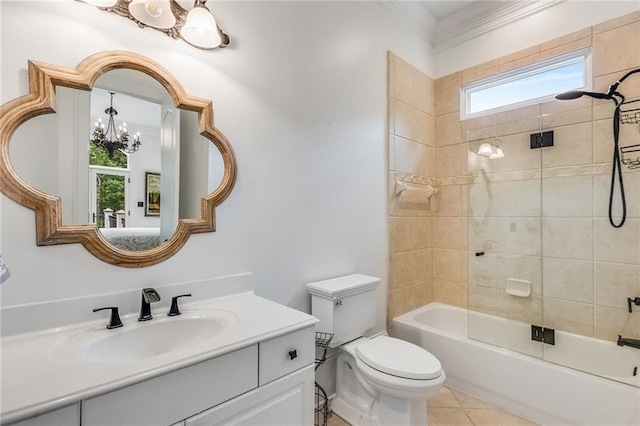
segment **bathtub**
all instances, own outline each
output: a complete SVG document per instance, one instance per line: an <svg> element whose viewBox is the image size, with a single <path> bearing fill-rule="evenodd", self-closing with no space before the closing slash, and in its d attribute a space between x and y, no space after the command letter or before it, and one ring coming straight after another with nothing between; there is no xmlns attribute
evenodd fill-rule
<svg viewBox="0 0 640 426"><path fill-rule="evenodd" d="M544 425L600 425L605 426L640 425L640 375L633 376L633 364L640 367L640 350L618 346L614 343L556 331L556 346L531 341L530 325L438 303L431 303L393 319L394 334L398 337L422 346L440 360L447 375L447 384L482 400ZM567 364L579 369L586 368L611 378L604 378L555 364L520 352L542 355L543 350L546 358L554 362ZM510 343L515 351L468 338L469 323L473 329L473 335L496 344ZM612 362L602 362L608 358Z"/></svg>

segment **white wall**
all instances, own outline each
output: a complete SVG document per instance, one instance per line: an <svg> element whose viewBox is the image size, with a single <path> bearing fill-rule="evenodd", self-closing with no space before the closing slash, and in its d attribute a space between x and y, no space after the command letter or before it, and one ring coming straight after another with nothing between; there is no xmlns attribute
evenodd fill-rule
<svg viewBox="0 0 640 426"><path fill-rule="evenodd" d="M0 287L3 306L187 281L248 271L253 272L257 294L303 310L310 309L304 283L356 271L382 277L385 283L379 290L378 330L384 328L387 264L386 201L386 51L391 50L426 72L432 74L433 66L427 44L378 2L209 2L220 24L231 37L231 45L223 50L201 51L150 29L142 30L130 21L73 0L50 2L1 2L1 103L27 93L27 59L73 67L91 53L119 48L140 53L159 62L181 81L188 93L213 100L216 125L233 144L238 160L238 183L230 196L217 210L217 232L194 235L178 254L159 265L137 269L118 268L99 261L78 244L35 247L34 213L3 196L1 224L3 251L13 277Z"/></svg>
<svg viewBox="0 0 640 426"><path fill-rule="evenodd" d="M640 9L640 0L569 0L564 2L560 2L536 14L528 16L510 24L497 28L450 48L437 52L435 56L435 69L434 78L438 78L491 60L526 48L594 25ZM486 24L490 28L495 22Z"/></svg>

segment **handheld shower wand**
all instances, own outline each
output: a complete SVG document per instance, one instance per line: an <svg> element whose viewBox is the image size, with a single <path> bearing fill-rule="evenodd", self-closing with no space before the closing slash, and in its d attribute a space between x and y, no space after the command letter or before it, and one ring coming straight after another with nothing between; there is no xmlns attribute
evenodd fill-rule
<svg viewBox="0 0 640 426"><path fill-rule="evenodd" d="M626 220L627 211L622 172L622 166L619 149L620 106L624 103L625 98L621 93L617 91L618 86L626 79L633 74L640 72L640 68L628 72L609 87L606 93L591 92L585 91L570 91L558 94L554 97L559 100L571 100L579 98L583 96L588 96L596 99L607 100L612 100L615 105L613 120L614 152L613 153L611 181L609 200L609 222L614 228L618 228L622 227ZM615 190L616 175L618 178L622 208L622 216L620 222L615 223L613 216L613 197Z"/></svg>

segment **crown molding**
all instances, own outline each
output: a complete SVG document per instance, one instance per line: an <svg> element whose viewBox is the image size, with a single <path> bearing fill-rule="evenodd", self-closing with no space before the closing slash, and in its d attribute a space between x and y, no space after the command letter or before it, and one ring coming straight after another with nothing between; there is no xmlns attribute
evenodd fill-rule
<svg viewBox="0 0 640 426"><path fill-rule="evenodd" d="M414 29L433 47L435 43L436 37L437 20L424 8L417 1L393 0L380 0L380 2Z"/></svg>
<svg viewBox="0 0 640 426"><path fill-rule="evenodd" d="M466 8L457 13L444 18L437 24L435 39L433 43L434 50L439 51L455 46L489 32L513 23L567 1L568 0L529 0L527 1L481 1Z"/></svg>
<svg viewBox="0 0 640 426"><path fill-rule="evenodd" d="M436 52L444 50L499 28L515 22L554 6L567 1L568 0L533 0L511 1L479 1L438 21L421 5L421 1L391 0L380 0L386 7L406 22L428 41Z"/></svg>

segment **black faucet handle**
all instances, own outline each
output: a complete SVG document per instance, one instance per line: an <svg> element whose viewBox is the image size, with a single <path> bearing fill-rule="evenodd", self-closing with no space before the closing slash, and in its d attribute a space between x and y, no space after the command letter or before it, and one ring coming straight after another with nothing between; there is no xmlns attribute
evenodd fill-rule
<svg viewBox="0 0 640 426"><path fill-rule="evenodd" d="M632 308L632 304L635 304L636 306L640 306L640 297L637 297L633 298L629 298L627 299L628 305L628 309L629 313L631 313L633 312Z"/></svg>
<svg viewBox="0 0 640 426"><path fill-rule="evenodd" d="M106 327L108 329L112 329L122 327L123 325L119 316L119 311L118 307L112 306L114 307L105 307L97 308L93 309L93 312L96 312L109 309L111 310L111 313L109 321Z"/></svg>
<svg viewBox="0 0 640 426"><path fill-rule="evenodd" d="M185 297L190 297L193 295L189 294L181 294L183 295L178 295L173 297L172 300L170 310L168 314L166 315L170 316L174 316L181 315L181 313L178 306L178 298Z"/></svg>

